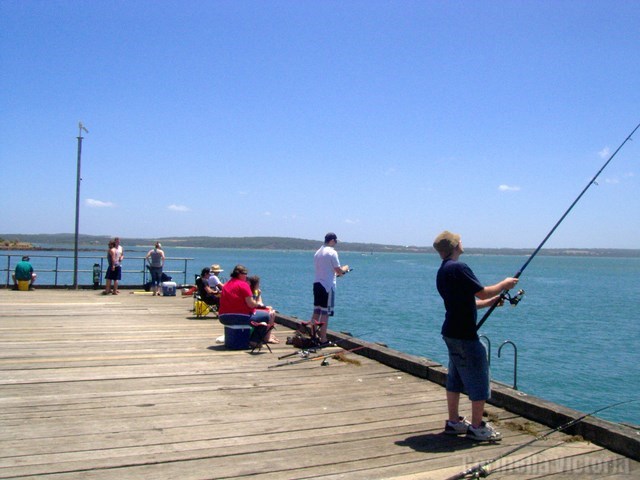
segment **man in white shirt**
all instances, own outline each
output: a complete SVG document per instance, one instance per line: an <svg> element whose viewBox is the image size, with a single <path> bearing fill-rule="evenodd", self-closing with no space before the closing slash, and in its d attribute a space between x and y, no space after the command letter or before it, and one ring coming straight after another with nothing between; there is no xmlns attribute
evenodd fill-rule
<svg viewBox="0 0 640 480"><path fill-rule="evenodd" d="M325 235L325 241L322 247L318 249L314 256L315 277L313 286L314 298L314 307L311 322L313 327L319 328L319 339L321 343L326 343L327 339L326 332L327 332L329 316L333 314L334 299L334 295L336 284L336 277L346 274L349 270L349 265L341 266L337 252L334 247L337 243L337 237L335 233L330 232Z"/></svg>
<svg viewBox="0 0 640 480"><path fill-rule="evenodd" d="M224 271L218 264L213 264L210 268L211 275L208 280L209 286L216 291L220 292L224 286L224 284L217 275Z"/></svg>

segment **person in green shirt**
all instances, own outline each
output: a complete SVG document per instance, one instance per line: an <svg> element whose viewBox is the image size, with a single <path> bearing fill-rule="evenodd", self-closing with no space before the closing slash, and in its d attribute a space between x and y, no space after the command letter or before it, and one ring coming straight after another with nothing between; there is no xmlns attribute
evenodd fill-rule
<svg viewBox="0 0 640 480"><path fill-rule="evenodd" d="M15 270L13 274L14 287L17 288L19 280L24 281L29 281L29 288L32 289L37 275L34 273L33 268L29 261L30 257L25 255L20 262L16 265Z"/></svg>

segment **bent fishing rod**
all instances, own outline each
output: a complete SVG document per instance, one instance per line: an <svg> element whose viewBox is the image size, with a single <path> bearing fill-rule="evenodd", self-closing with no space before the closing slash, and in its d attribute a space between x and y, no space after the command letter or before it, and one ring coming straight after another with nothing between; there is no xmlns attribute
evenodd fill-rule
<svg viewBox="0 0 640 480"><path fill-rule="evenodd" d="M600 408L596 410L571 420L536 437L531 440L517 446L489 460L484 461L468 469L447 478L446 480L461 480L467 478L478 478L490 476L491 472L487 467L491 464L503 459L538 441L548 437L554 433L563 431L581 422L587 418L595 415L600 412L622 405L640 401L640 399L632 399L614 403ZM516 463L517 460L512 463Z"/></svg>
<svg viewBox="0 0 640 480"><path fill-rule="evenodd" d="M640 126L640 122L619 146L590 181L560 218L538 246L514 276L514 278L519 278L528 265L539 252L558 227L563 221L586 192L592 185L596 183L596 180L601 173L608 165L622 148L631 138ZM507 296L509 290L503 290L500 294L498 298L489 308L478 323L476 329L478 331L492 313L502 302Z"/></svg>

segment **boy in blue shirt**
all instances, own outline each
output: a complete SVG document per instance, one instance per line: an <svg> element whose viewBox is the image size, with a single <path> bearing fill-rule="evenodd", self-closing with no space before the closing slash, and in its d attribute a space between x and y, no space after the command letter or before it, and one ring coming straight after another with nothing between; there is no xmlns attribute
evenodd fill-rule
<svg viewBox="0 0 640 480"><path fill-rule="evenodd" d="M441 332L449 353L449 362L446 388L449 419L445 422L445 433L456 435L465 434L469 439L495 441L501 440L501 435L488 423L482 420L485 403L490 397L490 386L489 371L486 351L477 334L477 309L487 307L499 300L500 294L503 290L509 290L517 284L518 278L508 277L494 285L485 287L478 280L470 268L464 263L459 261L459 257L464 253L460 235L445 231L434 239L433 246L443 260L437 274L436 283L438 291L443 299L446 311L445 318ZM460 395L465 389L472 403L472 419L470 423L459 415L459 407Z"/></svg>

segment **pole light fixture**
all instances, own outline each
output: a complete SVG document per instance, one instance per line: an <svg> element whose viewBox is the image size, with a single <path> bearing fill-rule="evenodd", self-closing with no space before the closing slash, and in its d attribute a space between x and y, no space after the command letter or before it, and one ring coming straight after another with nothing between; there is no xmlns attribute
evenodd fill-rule
<svg viewBox="0 0 640 480"><path fill-rule="evenodd" d="M74 260L73 283L73 288L78 290L78 254L79 232L79 219L80 197L81 167L81 161L82 141L83 139L82 132L89 133L87 129L83 126L82 122L79 122L79 133L77 139L77 168L76 191L75 227L74 246Z"/></svg>

